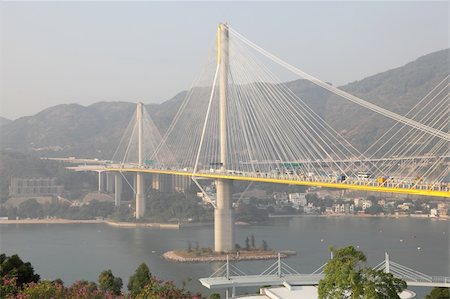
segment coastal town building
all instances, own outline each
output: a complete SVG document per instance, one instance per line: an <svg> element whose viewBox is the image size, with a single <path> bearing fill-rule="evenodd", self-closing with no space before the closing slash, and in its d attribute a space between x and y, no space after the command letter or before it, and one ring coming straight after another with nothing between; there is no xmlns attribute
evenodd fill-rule
<svg viewBox="0 0 450 299"><path fill-rule="evenodd" d="M448 204L446 203L438 203L437 206L437 215L442 218L444 218L448 217Z"/></svg>
<svg viewBox="0 0 450 299"><path fill-rule="evenodd" d="M293 207L297 209L299 209L299 207L304 207L307 203L306 197L306 193L290 193L288 197L289 198L289 202L291 202Z"/></svg>
<svg viewBox="0 0 450 299"><path fill-rule="evenodd" d="M404 203L397 205L397 208L404 211L409 211L411 209L412 205L411 203Z"/></svg>
<svg viewBox="0 0 450 299"><path fill-rule="evenodd" d="M365 210L371 207L372 207L373 203L372 205L372 201L365 199L360 201L360 205L363 211L364 210Z"/></svg>
<svg viewBox="0 0 450 299"><path fill-rule="evenodd" d="M176 176L161 174L152 174L151 181L152 189L156 190L163 193L186 192L190 189L192 181L190 177L180 176Z"/></svg>
<svg viewBox="0 0 450 299"><path fill-rule="evenodd" d="M34 196L55 196L63 194L64 189L63 185L58 184L56 178L24 178L12 177L10 182L9 189L9 194L11 197Z"/></svg>
<svg viewBox="0 0 450 299"><path fill-rule="evenodd" d="M336 214L354 214L355 210L355 208L354 204L344 203L342 204L334 204L332 207L332 211Z"/></svg>
<svg viewBox="0 0 450 299"><path fill-rule="evenodd" d="M276 202L276 204L285 204L289 201L289 197L287 193L283 192L275 193L274 192L273 196Z"/></svg>

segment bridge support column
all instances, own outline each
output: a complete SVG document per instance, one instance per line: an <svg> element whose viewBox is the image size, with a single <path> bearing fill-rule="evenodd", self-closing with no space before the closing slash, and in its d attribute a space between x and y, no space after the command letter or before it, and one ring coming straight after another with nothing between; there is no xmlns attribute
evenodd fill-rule
<svg viewBox="0 0 450 299"><path fill-rule="evenodd" d="M138 219L143 218L143 217L145 213L145 187L144 174L142 173L137 173L136 176L136 193L135 197L136 201L136 219Z"/></svg>
<svg viewBox="0 0 450 299"><path fill-rule="evenodd" d="M114 191L114 175L110 173L106 173L106 192L109 193L113 193Z"/></svg>
<svg viewBox="0 0 450 299"><path fill-rule="evenodd" d="M104 182L103 174L100 170L98 173L98 192L102 193L103 191L104 193L104 185L103 180Z"/></svg>
<svg viewBox="0 0 450 299"><path fill-rule="evenodd" d="M137 188L136 183L137 182L136 173L133 175L133 195L135 198Z"/></svg>
<svg viewBox="0 0 450 299"><path fill-rule="evenodd" d="M152 189L156 190L160 190L160 174L155 174L157 173L153 174L152 175Z"/></svg>
<svg viewBox="0 0 450 299"><path fill-rule="evenodd" d="M122 179L121 174L116 174L114 178L115 180L115 185L114 183L115 189L115 206L118 207L119 207L121 203L122 189Z"/></svg>
<svg viewBox="0 0 450 299"><path fill-rule="evenodd" d="M220 252L233 251L235 243L234 240L234 215L232 205L232 181L228 180L218 179L216 182L217 199L216 203L216 207L214 213L214 249L216 252Z"/></svg>

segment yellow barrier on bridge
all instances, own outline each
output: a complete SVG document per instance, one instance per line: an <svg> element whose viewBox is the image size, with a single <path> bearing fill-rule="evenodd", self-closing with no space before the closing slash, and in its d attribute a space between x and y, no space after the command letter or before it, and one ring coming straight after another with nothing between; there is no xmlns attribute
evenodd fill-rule
<svg viewBox="0 0 450 299"><path fill-rule="evenodd" d="M312 186L329 188L346 189L377 192L392 193L404 194L450 198L450 191L437 190L426 188L407 188L395 187L377 186L366 184L337 183L333 182L310 181L300 180L296 178L291 179L251 176L227 174L214 172L208 173L201 172L195 173L185 171L141 168L105 168L105 171L116 172L136 172L161 174L196 177L197 178L222 179L253 182L271 183L291 185L295 185Z"/></svg>

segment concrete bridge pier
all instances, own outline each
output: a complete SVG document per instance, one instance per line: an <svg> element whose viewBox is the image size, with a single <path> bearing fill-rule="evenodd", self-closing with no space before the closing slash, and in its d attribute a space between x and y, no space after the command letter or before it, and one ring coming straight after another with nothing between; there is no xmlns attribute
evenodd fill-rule
<svg viewBox="0 0 450 299"><path fill-rule="evenodd" d="M100 172L99 170L98 175L98 192L101 193L105 191L104 188L104 176L101 170Z"/></svg>
<svg viewBox="0 0 450 299"><path fill-rule="evenodd" d="M115 202L115 206L118 207L121 205L122 189L122 179L121 174L116 174L114 178L115 182L114 183L114 188Z"/></svg>
<svg viewBox="0 0 450 299"><path fill-rule="evenodd" d="M145 184L144 175L145 174L137 172L139 173L136 173L136 191L135 195L136 205L136 216L135 214L136 219L144 218L146 206L145 199Z"/></svg>
<svg viewBox="0 0 450 299"><path fill-rule="evenodd" d="M216 191L217 196L216 207L214 213L214 250L217 252L223 252L232 251L235 245L234 238L234 214L232 206L232 181L228 180L218 179L216 182Z"/></svg>
<svg viewBox="0 0 450 299"><path fill-rule="evenodd" d="M114 179L115 175L111 173L106 172L106 192L109 193L114 193L114 189L115 177Z"/></svg>

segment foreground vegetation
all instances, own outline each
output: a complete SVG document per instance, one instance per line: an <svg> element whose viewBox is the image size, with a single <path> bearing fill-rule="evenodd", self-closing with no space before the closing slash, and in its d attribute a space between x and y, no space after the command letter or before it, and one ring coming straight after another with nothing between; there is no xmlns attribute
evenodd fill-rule
<svg viewBox="0 0 450 299"><path fill-rule="evenodd" d="M147 265L143 263L136 269L134 274L130 277L127 286L128 293L123 292L123 280L119 277L115 277L110 269L100 273L96 282L82 280L74 282L71 286L65 286L63 281L59 279L52 281L44 280L35 272L33 267L29 262L25 262L17 255L8 256L0 253L0 298L11 299L124 299L128 298L147 299L202 299L207 298L200 294L191 292L185 289L185 284L179 289L173 282L159 280L151 273ZM339 249L331 249L334 255L324 268L325 277L320 282L318 287L319 299L349 298L354 299L399 299L398 293L406 289L406 284L402 279L394 278L392 274L362 266L366 259L365 254L350 246ZM448 288L434 288L425 299L450 299L450 293ZM220 294L212 294L209 299L220 299Z"/></svg>
<svg viewBox="0 0 450 299"><path fill-rule="evenodd" d="M327 263L324 269L325 276L319 283L318 287L319 299L334 299L338 298L365 299L400 299L398 294L407 288L406 282L393 276L391 273L386 273L382 270L375 270L369 267L364 266L366 259L364 253L351 246L340 248L341 249L329 248L333 254L333 258ZM432 291L425 299L450 299L450 288L439 288L435 287Z"/></svg>
<svg viewBox="0 0 450 299"><path fill-rule="evenodd" d="M205 298L198 294L194 294L183 288L177 288L173 282L160 280L151 274L148 266L144 263L139 266L129 280L127 287L129 293L122 293L123 282L121 278L114 276L111 270L106 270L100 273L98 278L98 282L81 281L77 281L70 286L65 287L62 280L58 279L53 281L41 280L39 275L35 273L32 265L28 262L23 262L18 255L7 256L1 253L0 258L0 298L11 299L103 299L119 299L123 298L152 299L171 299L175 298L184 299L198 299Z"/></svg>
<svg viewBox="0 0 450 299"><path fill-rule="evenodd" d="M386 298L393 299L400 299L398 294L407 288L406 282L393 276L393 274L363 266L366 261L366 256L360 251L351 246L339 249L330 248L333 254L333 258L328 262L324 269L325 276L319 283L318 289L319 295L319 299L350 298L361 298L382 299Z"/></svg>

